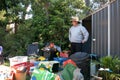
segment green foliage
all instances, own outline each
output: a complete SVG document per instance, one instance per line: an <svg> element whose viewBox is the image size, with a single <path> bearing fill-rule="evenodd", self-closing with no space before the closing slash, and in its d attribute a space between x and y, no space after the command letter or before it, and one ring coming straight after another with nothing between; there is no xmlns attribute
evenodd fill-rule
<svg viewBox="0 0 120 80"><path fill-rule="evenodd" d="M83 18L85 15L84 9L85 10L87 9L85 5L83 0L44 0L4 0L6 1L2 0L0 1L4 2L4 6L2 3L0 10L3 12L1 13L0 11L0 20L2 20L1 23L5 23L1 25L5 27L0 27L0 38L1 36L4 37L0 39L2 44L4 48L4 53L12 55L12 56L17 55L23 55L26 53L28 44L30 44L33 42L40 42L38 43L42 46L44 42L53 42L58 45L62 47L62 49L68 49L69 42L68 39L68 32L71 25L70 22L70 17L72 16L79 15L80 18ZM5 29L6 25L12 21L14 24L15 22L15 34L9 34L9 32L6 32ZM25 20L25 16L27 12L26 9L27 8L30 3L32 6L32 10L33 18L28 20ZM23 14L21 19L20 20L18 16L20 11ZM79 12L75 9L83 10L83 12ZM23 5L25 6L22 6Z"/></svg>
<svg viewBox="0 0 120 80"><path fill-rule="evenodd" d="M0 21L4 21L6 17L3 16L6 14L5 10L1 10L0 13Z"/></svg>
<svg viewBox="0 0 120 80"><path fill-rule="evenodd" d="M76 13L75 9L85 9L85 4L84 6L83 0L75 0L77 1L69 0L53 0L49 1L37 1L37 2L33 4L34 17L32 18L36 21L33 21L33 26L37 27L36 29L37 35L39 35L40 42L54 42L59 45L62 45L62 48L65 49L67 48L69 44L68 37L68 31L70 27L70 17L76 14L77 12ZM80 4L78 5L75 4Z"/></svg>
<svg viewBox="0 0 120 80"><path fill-rule="evenodd" d="M5 34L6 34L5 27L6 22L5 19L7 17L4 17L5 13L5 10L1 10L0 13L0 45L3 43Z"/></svg>
<svg viewBox="0 0 120 80"><path fill-rule="evenodd" d="M100 74L100 76L102 76L104 80L119 80L120 78L120 61L118 57L114 57L114 58L110 56L105 57L101 58L100 62L101 66L101 67L105 68L109 68L112 72L106 71L102 71L98 74Z"/></svg>
<svg viewBox="0 0 120 80"><path fill-rule="evenodd" d="M31 22L26 21L26 22L22 24L19 26L17 27L19 27L16 34L7 34L5 37L3 45L5 46L5 53L10 54L12 56L18 55L22 55L26 54L26 52L28 44L32 43L33 42L35 35L34 37L34 33L33 29L30 28L30 24ZM29 26L28 24L29 22Z"/></svg>

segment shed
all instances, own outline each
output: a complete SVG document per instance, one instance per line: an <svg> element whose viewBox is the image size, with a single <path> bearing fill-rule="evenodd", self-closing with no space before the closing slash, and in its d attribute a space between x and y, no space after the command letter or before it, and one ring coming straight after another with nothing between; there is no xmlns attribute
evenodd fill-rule
<svg viewBox="0 0 120 80"><path fill-rule="evenodd" d="M87 17L83 19L83 25L86 27L90 34L90 38L89 45L92 47L88 48L87 47L87 51L88 51L92 53L95 53L101 57L106 56L118 56L120 57L120 30L119 32L120 28L120 0L112 0L112 1L104 5L104 6Z"/></svg>

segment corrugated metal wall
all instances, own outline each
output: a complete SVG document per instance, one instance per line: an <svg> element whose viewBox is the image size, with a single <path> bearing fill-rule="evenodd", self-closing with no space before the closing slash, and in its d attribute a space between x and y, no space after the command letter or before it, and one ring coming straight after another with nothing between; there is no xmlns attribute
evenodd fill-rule
<svg viewBox="0 0 120 80"><path fill-rule="evenodd" d="M111 44L111 51L110 51L112 56L119 56L120 58L120 0L116 0L118 1L113 2L110 7L111 7L111 13L110 11L111 17L111 35L110 33L111 37L110 35L111 39L110 38L111 42L110 40L111 43L110 46Z"/></svg>
<svg viewBox="0 0 120 80"><path fill-rule="evenodd" d="M108 14L107 8L108 7L105 8L94 14L93 13L92 20L92 27L93 31L92 29L93 33L93 36L92 34L93 39L97 40L93 42L93 53L97 53L98 55L103 56L107 55L108 40L108 23L107 25L108 20L106 19L108 19L107 12Z"/></svg>
<svg viewBox="0 0 120 80"><path fill-rule="evenodd" d="M101 56L101 57L103 56L107 56L108 54L108 8L106 5L106 7L97 12L93 14L92 15L92 39L96 39L96 41L92 41L92 53L95 53ZM120 31L120 0L118 0L114 1L114 2L110 4L110 17L111 15L110 20L110 53L113 57L114 56L116 55L120 57L120 33L119 29Z"/></svg>

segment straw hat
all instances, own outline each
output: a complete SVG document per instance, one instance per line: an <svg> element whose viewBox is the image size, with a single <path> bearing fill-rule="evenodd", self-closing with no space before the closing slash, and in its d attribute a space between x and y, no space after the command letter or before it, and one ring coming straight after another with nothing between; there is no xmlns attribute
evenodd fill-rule
<svg viewBox="0 0 120 80"><path fill-rule="evenodd" d="M79 22L79 17L76 16L72 16L71 19L71 21L75 21Z"/></svg>
<svg viewBox="0 0 120 80"><path fill-rule="evenodd" d="M71 21L76 21L80 23L82 23L82 20L79 20L79 17L75 16L72 16L71 19Z"/></svg>

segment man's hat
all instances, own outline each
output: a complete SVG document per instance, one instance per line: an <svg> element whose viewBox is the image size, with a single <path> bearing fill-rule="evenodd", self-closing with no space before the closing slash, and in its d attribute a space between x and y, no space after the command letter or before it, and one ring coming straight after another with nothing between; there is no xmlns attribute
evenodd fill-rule
<svg viewBox="0 0 120 80"><path fill-rule="evenodd" d="M75 21L79 22L79 17L76 16L72 16L71 19L71 21Z"/></svg>
<svg viewBox="0 0 120 80"><path fill-rule="evenodd" d="M82 20L79 20L79 17L75 16L72 16L71 19L71 21L76 21L80 23L82 23Z"/></svg>

